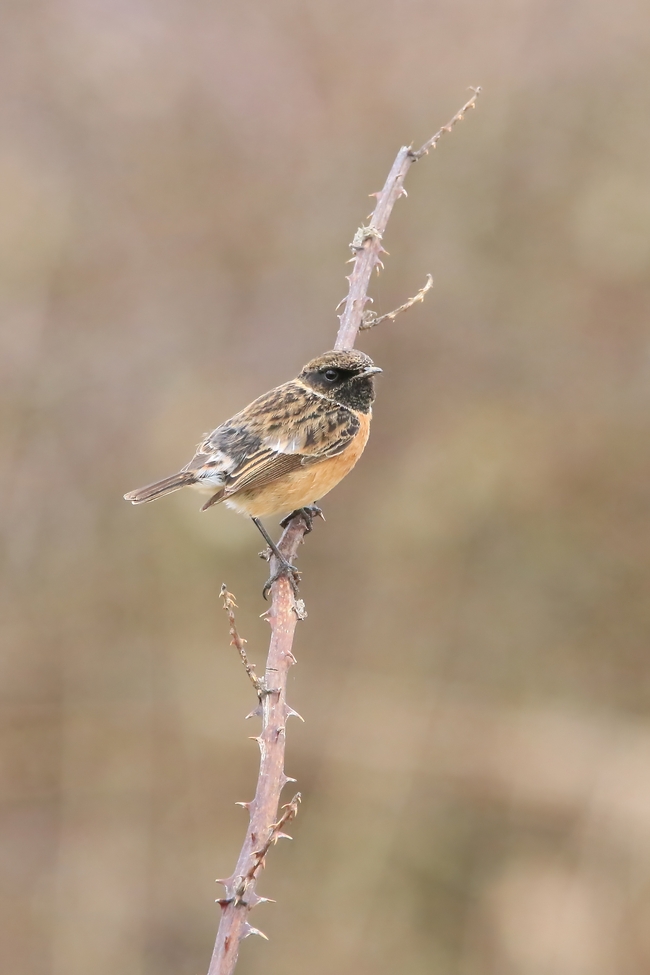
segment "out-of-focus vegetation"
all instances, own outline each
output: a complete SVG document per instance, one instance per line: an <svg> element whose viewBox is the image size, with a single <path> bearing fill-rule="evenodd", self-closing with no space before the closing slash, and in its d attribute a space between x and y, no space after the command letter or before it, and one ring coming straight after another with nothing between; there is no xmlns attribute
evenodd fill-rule
<svg viewBox="0 0 650 975"><path fill-rule="evenodd" d="M2 529L5 555L1 604L2 838L0 969L14 975L191 975L206 968L217 924L215 877L232 869L245 822L234 801L250 798L258 755L243 717L253 702L217 598L222 580L236 593L251 655L261 663L267 638L260 592L265 575L255 528L225 509L199 514L200 498L185 492L138 510L121 501L122 492L172 471L187 460L200 435L333 343L347 247L402 142L423 141L463 103L469 83L485 86L479 109L414 170L389 227L387 270L374 284L375 309L388 312L435 274L427 302L359 342L383 368L371 441L359 469L333 493L301 556L309 620L299 628L289 701L308 719L291 727L287 766L305 797L292 844L275 849L260 888L280 904L257 909L254 922L273 938L243 945L241 975L613 975L650 969L650 178L650 25L646 8L633 0L373 2L25 0L3 10L1 75L0 226Z"/></svg>

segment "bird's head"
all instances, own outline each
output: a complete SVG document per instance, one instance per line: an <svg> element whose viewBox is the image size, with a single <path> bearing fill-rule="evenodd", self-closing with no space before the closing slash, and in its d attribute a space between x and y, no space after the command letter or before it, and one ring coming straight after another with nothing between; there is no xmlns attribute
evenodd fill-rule
<svg viewBox="0 0 650 975"><path fill-rule="evenodd" d="M318 393L346 407L365 413L369 412L375 397L374 376L383 371L373 363L369 356L356 350L329 351L313 359L305 365L298 377L300 381Z"/></svg>

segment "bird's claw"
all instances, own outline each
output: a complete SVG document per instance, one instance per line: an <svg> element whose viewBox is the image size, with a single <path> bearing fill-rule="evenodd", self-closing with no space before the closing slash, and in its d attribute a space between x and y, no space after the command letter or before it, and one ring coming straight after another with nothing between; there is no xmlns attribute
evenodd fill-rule
<svg viewBox="0 0 650 975"><path fill-rule="evenodd" d="M294 517L299 516L303 519L306 527L306 534L312 531L314 518L319 517L325 520L322 510L316 504L303 507L295 510L285 517L280 523L281 527L286 528Z"/></svg>
<svg viewBox="0 0 650 975"><path fill-rule="evenodd" d="M263 598L267 601L272 585L279 579L283 577L287 578L292 589L294 596L297 594L301 577L300 571L294 566L285 560L270 577L265 584L262 591Z"/></svg>

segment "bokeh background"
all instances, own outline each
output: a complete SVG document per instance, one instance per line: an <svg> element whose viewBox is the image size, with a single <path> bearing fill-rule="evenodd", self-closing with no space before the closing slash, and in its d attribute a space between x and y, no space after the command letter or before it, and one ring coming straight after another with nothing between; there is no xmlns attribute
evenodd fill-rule
<svg viewBox="0 0 650 975"><path fill-rule="evenodd" d="M229 638L217 593L223 580L238 595L240 628L258 665L266 649L257 531L227 510L198 511L200 497L183 493L140 509L122 502L122 492L178 469L202 434L333 343L350 242L401 143L422 142L464 102L469 84L485 86L478 109L412 171L385 238L391 256L373 288L376 309L387 312L435 275L426 303L359 342L383 368L370 445L357 471L324 502L326 516L300 554L309 619L299 627L289 700L307 721L290 726L287 768L305 797L292 843L274 849L260 889L279 903L258 908L253 921L272 938L244 942L238 971L246 975L637 975L650 971L650 177L650 17L643 2L606 0L324 0L26 0L3 4L0 67L0 221L2 569L0 969L12 975L189 975L206 970L218 921L216 878L232 870L247 820L234 801L251 798L257 763L250 688Z"/></svg>

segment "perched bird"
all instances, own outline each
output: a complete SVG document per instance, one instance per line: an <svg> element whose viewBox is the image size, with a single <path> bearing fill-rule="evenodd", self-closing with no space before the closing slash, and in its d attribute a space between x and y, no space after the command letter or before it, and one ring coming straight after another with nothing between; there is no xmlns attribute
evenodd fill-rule
<svg viewBox="0 0 650 975"><path fill-rule="evenodd" d="M309 529L312 515L319 512L315 504L347 475L362 454L368 438L374 392L374 375L382 372L367 355L355 350L327 352L308 362L296 378L266 393L217 428L200 443L192 460L176 474L125 495L125 499L135 504L148 502L187 486L212 493L202 510L221 502L252 518L279 561L279 574L296 573L274 544L260 521L263 516L302 510Z"/></svg>

